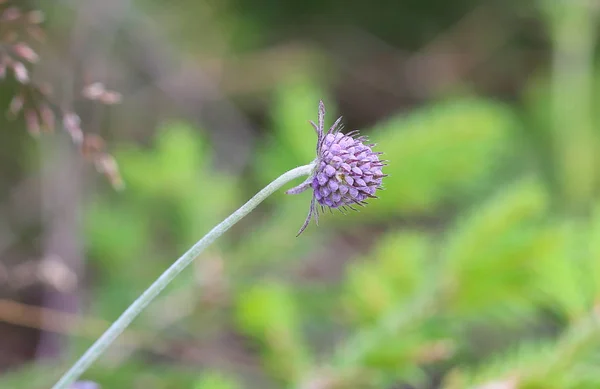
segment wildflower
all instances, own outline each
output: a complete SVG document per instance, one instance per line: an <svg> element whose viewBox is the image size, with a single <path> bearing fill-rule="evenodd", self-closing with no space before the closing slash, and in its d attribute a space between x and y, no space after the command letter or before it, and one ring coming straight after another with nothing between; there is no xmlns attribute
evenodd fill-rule
<svg viewBox="0 0 600 389"><path fill-rule="evenodd" d="M71 385L70 389L100 389L100 387L97 383L90 381L78 381Z"/></svg>
<svg viewBox="0 0 600 389"><path fill-rule="evenodd" d="M342 133L341 117L337 119L330 129L325 134L324 127L325 108L322 101L319 102L318 125L310 121L317 134L317 139L315 168L312 175L300 185L287 191L288 194L299 194L310 187L314 190L308 215L298 234L299 236L308 225L313 216L317 225L319 212L317 202L319 203L322 213L326 207L342 210L350 209L355 210L354 205L365 206L367 198L377 198L376 191L382 188L382 178L388 175L382 174L382 167L386 165L378 156L383 153L371 151L375 144L365 144L369 140L364 136L359 136L359 132L355 130L346 134Z"/></svg>

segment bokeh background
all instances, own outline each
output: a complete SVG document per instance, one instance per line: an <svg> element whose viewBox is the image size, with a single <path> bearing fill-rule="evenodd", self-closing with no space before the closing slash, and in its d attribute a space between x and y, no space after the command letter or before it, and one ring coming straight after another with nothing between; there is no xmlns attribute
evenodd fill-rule
<svg viewBox="0 0 600 389"><path fill-rule="evenodd" d="M314 159L315 133L306 121L316 119L318 100L325 100L328 124L343 114L346 127L367 133L389 160L384 192L360 213L324 215L318 228L312 223L300 238L294 237L308 211L310 193L290 197L277 192L203 254L145 312L85 376L105 389L199 389L294 388L300 389L401 388L559 389L600 387L600 75L597 57L600 5L596 0L404 0L400 1L268 0L79 0L46 2L3 0L0 9L42 10L44 23L29 14L32 31L21 35L40 56L35 67L25 63L35 85L52 84L56 130L38 129L15 107L23 87L10 69L0 85L0 104L9 114L0 118L0 389L46 389L166 267L214 225L279 174ZM8 15L0 21L0 52L5 61L14 42ZM76 125L60 116L72 111L80 115L85 147L74 144ZM29 88L25 108L43 106L45 100ZM103 90L119 92L120 104L101 104ZM111 157L115 159L126 187L121 191ZM42 42L33 38L42 30L46 36Z"/></svg>

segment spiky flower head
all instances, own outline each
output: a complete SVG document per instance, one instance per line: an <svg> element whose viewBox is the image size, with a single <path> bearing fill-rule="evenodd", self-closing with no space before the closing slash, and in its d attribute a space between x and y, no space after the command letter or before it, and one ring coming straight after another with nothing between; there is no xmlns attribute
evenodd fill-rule
<svg viewBox="0 0 600 389"><path fill-rule="evenodd" d="M78 381L71 385L72 386L68 389L100 389L100 387L97 383L90 381Z"/></svg>
<svg viewBox="0 0 600 389"><path fill-rule="evenodd" d="M317 141L315 167L312 175L300 185L287 191L288 194L298 194L309 188L313 188L313 194L308 215L298 234L302 233L313 217L318 225L319 207L323 212L325 207L338 209L342 211L349 209L356 210L353 205L364 206L368 198L377 198L376 193L378 189L382 189L382 180L386 175L382 173L382 168L386 164L378 158L381 152L375 152L371 149L376 144L368 144L367 136L360 136L357 129L346 134L342 133L341 117L336 120L325 134L324 127L325 106L321 100L319 104L318 124L310 121L317 134Z"/></svg>

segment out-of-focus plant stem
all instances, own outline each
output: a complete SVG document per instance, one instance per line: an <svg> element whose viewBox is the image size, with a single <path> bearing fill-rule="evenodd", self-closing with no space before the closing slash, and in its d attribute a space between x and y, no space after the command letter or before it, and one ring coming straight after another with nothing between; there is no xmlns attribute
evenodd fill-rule
<svg viewBox="0 0 600 389"><path fill-rule="evenodd" d="M552 89L552 124L554 128L554 147L561 193L568 208L572 210L581 210L588 206L592 199L597 181L596 175L597 157L594 150L600 145L594 130L592 101L593 97L594 73L593 53L596 40L597 19L599 7L591 1L569 1L541 0L544 8L554 45L551 77Z"/></svg>
<svg viewBox="0 0 600 389"><path fill-rule="evenodd" d="M230 228L245 216L249 214L255 207L284 185L294 179L311 174L314 168L314 162L308 165L300 166L285 173L273 181L232 214L210 231L176 261L137 299L123 313L59 380L51 389L68 389L79 377L110 345L131 323L143 310L163 289L205 249Z"/></svg>

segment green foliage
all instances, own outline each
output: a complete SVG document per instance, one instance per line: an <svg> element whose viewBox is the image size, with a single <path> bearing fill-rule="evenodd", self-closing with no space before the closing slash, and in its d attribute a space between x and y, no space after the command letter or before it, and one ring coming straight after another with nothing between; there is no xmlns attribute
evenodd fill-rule
<svg viewBox="0 0 600 389"><path fill-rule="evenodd" d="M275 177L285 171L313 160L316 156L316 133L307 120L316 120L317 107L320 99L325 99L324 93L308 75L298 74L281 84L274 93L270 115L272 123L272 136L259 151L254 165L257 170L257 175L265 185ZM332 124L335 116L335 109L333 105L327 104L327 123Z"/></svg>
<svg viewBox="0 0 600 389"><path fill-rule="evenodd" d="M477 207L452 229L443 253L445 260L442 265L441 278L445 302L451 313L459 317L464 316L480 317L489 313L495 313L506 316L509 311L526 311L535 307L534 297L537 291L536 279L538 269L544 268L547 255L555 249L554 234L539 224L547 208L548 201L542 188L535 183L525 182L510 189L488 203Z"/></svg>
<svg viewBox="0 0 600 389"><path fill-rule="evenodd" d="M498 173L502 163L510 154L510 139L516 125L514 116L507 107L491 102L474 99L459 99L440 103L429 106L405 117L394 118L376 127L370 135L378 142L390 164L386 170L390 175L385 182L385 187L392 194L383 196L370 207L369 216L388 217L390 213L404 215L433 214L449 201L470 196L473 191L478 191Z"/></svg>
<svg viewBox="0 0 600 389"><path fill-rule="evenodd" d="M298 379L308 363L307 356L299 330L299 319L296 308L296 304L290 290L282 284L269 283L255 286L240 297L237 307L237 321L242 332L261 342L267 367L272 370L274 375L284 382L293 382Z"/></svg>
<svg viewBox="0 0 600 389"><path fill-rule="evenodd" d="M346 309L358 324L368 324L380 317L385 312L408 301L415 296L418 289L426 279L425 268L432 252L431 247L432 240L425 233L395 232L383 237L376 245L374 251L363 259L359 259L350 266L346 279L346 290L342 297L345 302Z"/></svg>
<svg viewBox="0 0 600 389"><path fill-rule="evenodd" d="M222 374L214 373L206 373L194 384L194 389L239 389L237 382L226 376Z"/></svg>
<svg viewBox="0 0 600 389"><path fill-rule="evenodd" d="M431 384L431 371L441 372L446 388L467 388L494 382L507 384L518 377L519 388L588 388L599 379L590 367L597 356L597 330L592 312L598 300L600 280L600 210L587 219L554 212L555 199L541 171L532 166L514 169L525 158L518 119L507 106L481 99L463 98L432 104L409 115L396 117L367 131L389 157L387 191L360 215L333 217L325 214L320 229L311 226L299 240L293 235L307 213L310 194L289 197L279 193L242 226L245 238L222 246L220 252L227 260L224 268L232 308L210 318L232 324L258 358L263 376L278 386L302 387L308 382L328 382L331 388L384 388L400 382L422 388ZM134 201L103 206L100 201L92 207L91 254L110 258L112 268L124 270L129 259L148 249L146 261L160 252L138 242L156 235L154 220L168 221L175 241L187 240L209 228L207 219L212 223L238 200L236 181L212 173L201 143L184 125L175 125L158 137L154 151L127 150L120 154ZM272 135L260 150L252 177L261 185L285 171L314 157L314 135L306 120L313 118L320 91L308 76L297 76L277 91L272 113ZM335 285L287 281L274 275L293 273L320 248L332 246L332 256L341 258L336 247L334 222L348 234L362 234L365 220L387 222L442 214L436 227L393 227L373 242L366 253L354 255L340 273ZM196 387L227 388L237 385L226 376L201 373L195 383ZM124 273L104 271L109 289L123 291ZM223 190L220 196L197 202L215 190ZM531 328L545 328L543 335L531 334ZM105 290L109 300L118 298ZM155 181L168 183L167 189ZM328 120L335 116L331 107Z"/></svg>
<svg viewBox="0 0 600 389"><path fill-rule="evenodd" d="M162 271L170 261L193 243L201 235L210 229L240 203L236 183L233 179L211 167L211 155L206 152L207 148L195 129L183 123L169 123L159 130L153 148L144 150L138 147L124 147L116 153L129 189L122 194L96 199L89 208L86 228L90 258L93 264L102 271L103 287L94 303L98 305L102 316L114 317Z"/></svg>
<svg viewBox="0 0 600 389"><path fill-rule="evenodd" d="M300 389L437 388L588 389L600 387L600 317L600 211L595 170L577 170L577 144L585 144L582 160L600 152L595 125L600 117L586 117L584 108L572 119L570 109L576 105L591 106L585 93L558 94L571 78L556 78L556 68L534 76L520 102L502 103L481 97L461 96L428 102L406 114L398 114L363 131L387 157L385 191L362 212L348 216L323 214L318 229L313 223L299 239L294 236L308 212L311 192L292 197L278 192L198 261L195 278L190 274L176 280L173 294L167 294L157 314L145 316L133 330L149 335L126 361L102 361L88 373L106 388L130 387L219 389L294 387ZM315 120L319 98L327 102L326 126L339 115L328 91L311 71L300 69L272 90L265 132L243 177L233 177L217 170L203 133L184 123L169 123L160 129L151 147L123 147L116 155L129 189L121 194L100 194L85 210L86 244L92 285L88 315L112 320L178 255L257 190L285 171L315 159L315 135L307 120ZM197 10L206 31L222 33L241 47L250 47L265 38L260 16L246 18L238 14L216 21L235 1L209 6L185 0L181 8ZM27 383L40 388L54 377L40 367L0 379L0 387L29 389ZM171 33L176 37L188 22L199 23L192 12ZM204 34L207 52L220 49L212 34ZM159 324L181 305L187 310L164 326ZM164 343L177 351L156 357ZM90 341L78 340L76 350ZM239 31L246 26L251 29L246 36ZM572 193L570 184L582 185ZM570 194L578 199L572 207Z"/></svg>

